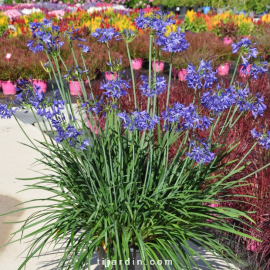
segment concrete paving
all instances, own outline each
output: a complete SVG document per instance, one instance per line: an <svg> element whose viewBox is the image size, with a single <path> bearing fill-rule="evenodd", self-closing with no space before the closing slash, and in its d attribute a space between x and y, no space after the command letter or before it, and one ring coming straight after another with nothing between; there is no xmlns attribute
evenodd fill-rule
<svg viewBox="0 0 270 270"><path fill-rule="evenodd" d="M45 168L33 164L38 156L38 152L20 143L30 144L29 142L14 119L5 120L0 119L0 184L1 188L0 195L0 214L15 210L29 205L14 206L18 204L36 198L46 198L46 191L30 191L18 192L24 189L26 182L15 178L23 178L34 177L38 175L37 170L41 171ZM17 242L0 249L0 270L17 270L27 253L20 254L27 248L27 243L23 242ZM25 211L16 213L6 216L0 218L0 246L6 243L11 238L10 234L21 227L21 223L11 224L3 224L3 222L18 221L26 219L34 210L27 210ZM51 270L55 269L56 263L62 250L56 249L45 255L31 259L27 265L25 270ZM210 253L203 249L195 248L212 266L216 270L239 269L235 267L230 268L222 258L218 259ZM43 140L42 135L38 129L32 125L35 123L23 123L21 120L20 123L31 139ZM91 270L98 269L97 260L97 254L93 255ZM210 269L197 257L194 258L202 270Z"/></svg>

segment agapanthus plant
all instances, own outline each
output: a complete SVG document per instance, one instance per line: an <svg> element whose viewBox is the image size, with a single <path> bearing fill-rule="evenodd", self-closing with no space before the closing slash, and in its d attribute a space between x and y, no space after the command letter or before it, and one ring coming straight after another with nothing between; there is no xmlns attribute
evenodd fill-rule
<svg viewBox="0 0 270 270"><path fill-rule="evenodd" d="M230 207L210 207L213 203L221 205L227 200L226 191L245 184L245 180L268 165L258 169L243 177L240 173L249 163L244 162L246 157L258 142L265 148L268 148L268 137L253 130L252 134L257 140L245 156L238 160L225 161L238 142L233 145L225 144L228 134L235 124L247 111L251 111L255 117L260 117L266 108L260 95L254 97L249 93L248 86L234 82L235 73L229 88L216 85L216 72L211 68L211 63L202 60L198 69L189 64L187 80L194 93L193 103L188 104L170 103L170 82L156 75L156 70L152 71L149 64L149 77L142 76L140 84L136 86L132 72L132 84L134 100L134 107L128 113L121 108L121 99L129 98L130 82L125 80L120 76L112 81L105 81L101 84L102 98L94 97L92 92L89 98L82 83L82 94L78 101L79 116L76 116L68 92L63 83L58 63L63 60L59 54L53 54L50 43L52 34L49 30L50 21L44 19L43 23L32 25L33 37L30 46L37 42L40 50L46 50L49 63L54 62L56 68L49 71L56 79L58 89L62 99L58 100L58 90L52 98L47 98L34 87L25 82L21 84L22 92L18 94L16 102L19 106L43 117L46 130L52 133L51 139L44 135L44 142L35 143L31 141L31 146L44 157L38 161L47 166L52 173L40 176L39 183L31 185L30 189L42 189L52 193L52 197L44 198L50 207L43 209L38 205L38 211L30 216L21 229L14 233L24 232L18 240L30 240L29 251L19 270L23 268L32 257L43 252L45 243L50 242L57 244L62 240L64 249L56 266L59 269L83 269L90 267L92 255L97 249L101 258L111 260L105 268L128 269L127 265L119 264L119 260L125 261L132 257L131 250L135 249L140 253L144 269L150 269L150 260L171 260L173 269L192 269L193 264L198 266L192 256L197 255L212 269L207 260L199 255L196 250L189 246L190 242L209 251L214 255L218 254L229 260L241 261L230 248L216 239L211 229L230 233L254 240L259 240L231 224L232 220L243 223L247 220L252 221L246 213ZM183 34L177 33L178 39L167 38L164 29L175 22L155 12L151 15L142 14L136 21L138 27L151 29L149 52L149 59L156 47L154 36L166 41L164 49L171 51L171 57L187 47ZM93 32L94 37L106 43L110 60L109 67L113 65L110 56L109 40L119 36L115 29L100 29ZM10 105L2 105L0 109L1 117L8 118L16 114ZM136 97L140 91L147 99L142 111ZM240 53L239 60L249 44L245 38L240 45L234 46L234 50L245 48ZM160 112L159 100L166 95L166 109ZM223 113L226 117L221 129L216 129ZM169 158L170 150L178 146L174 156ZM155 263L157 269L164 269L164 265ZM232 170L226 171L227 164L233 164ZM127 49L130 60L128 44L133 41L126 39ZM73 37L68 39L72 51ZM105 124L100 129L100 122L105 119ZM83 123L86 115L89 123Z"/></svg>

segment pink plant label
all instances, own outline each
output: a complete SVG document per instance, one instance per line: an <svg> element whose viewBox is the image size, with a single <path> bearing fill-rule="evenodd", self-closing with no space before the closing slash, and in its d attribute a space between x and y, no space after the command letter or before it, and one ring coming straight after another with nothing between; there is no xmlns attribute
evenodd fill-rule
<svg viewBox="0 0 270 270"><path fill-rule="evenodd" d="M7 53L5 57L8 61L11 57L13 55L11 53Z"/></svg>

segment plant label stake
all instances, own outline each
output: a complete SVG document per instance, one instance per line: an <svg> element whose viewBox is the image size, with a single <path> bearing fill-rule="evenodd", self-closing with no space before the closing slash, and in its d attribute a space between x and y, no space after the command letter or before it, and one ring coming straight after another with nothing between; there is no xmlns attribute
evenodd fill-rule
<svg viewBox="0 0 270 270"><path fill-rule="evenodd" d="M11 53L7 53L5 57L8 61L8 63L12 55Z"/></svg>

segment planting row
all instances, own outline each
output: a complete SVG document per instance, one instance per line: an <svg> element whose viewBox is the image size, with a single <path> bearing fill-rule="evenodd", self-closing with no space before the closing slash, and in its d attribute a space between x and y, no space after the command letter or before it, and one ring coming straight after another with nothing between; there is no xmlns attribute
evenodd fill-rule
<svg viewBox="0 0 270 270"><path fill-rule="evenodd" d="M172 9L174 8L178 11L182 9L184 10L188 7L192 7L197 9L202 8L206 12L212 9L216 9L220 11L226 9L234 11L243 12L252 12L261 13L269 10L270 0L259 0L255 1L249 0L244 1L232 0L195 0L98 0L100 1L92 0L60 0L62 1L54 0L50 0L50 2L57 2L69 4L86 3L90 3L95 4L99 3L114 4L124 4L130 8L142 8L148 6L158 6L163 9ZM4 4L23 3L34 3L39 2L43 3L43 0L39 1L33 0L34 1L26 0L4 0Z"/></svg>
<svg viewBox="0 0 270 270"><path fill-rule="evenodd" d="M45 53L33 54L27 45L28 38L25 34L11 39L2 38L0 45L0 81L9 81L8 85L13 86L10 91L3 90L7 94L15 94L14 83L19 79L32 77L34 79L47 82L50 73L46 72L47 58ZM211 60L214 67L218 71L219 75L228 75L230 64L236 60L238 56L232 53L231 47L232 39L221 39L212 33L186 33L185 35L189 45L188 49L180 54L175 55L173 62L173 69L172 76L184 81L187 67L190 62L199 67L200 59ZM59 67L63 76L67 75L67 69L75 72L73 68L78 67L77 73L84 70L84 64L87 68L87 72L83 73L83 79L86 80L87 76L91 79L95 79L100 72L104 72L108 70L107 62L109 62L106 45L98 43L89 33L89 31L79 31L75 33L77 37L86 39L86 43L90 48L90 52L85 55L85 64L80 56L82 48L79 41L74 41L74 53L78 60L78 66L74 61L74 57L70 52L67 41L61 49L61 58L65 63L65 67L63 64ZM146 32L136 36L130 44L130 55L133 60L132 64L132 68L136 70L141 69L143 62L149 60L149 55L148 51L149 45L149 40L148 33ZM116 41L112 40L109 45L112 49L111 56L113 63L113 71L118 72L129 67L128 57L124 40ZM251 41L256 42L261 59L266 60L270 54L270 47L267 41L267 37L261 36L257 36ZM159 47L154 53L157 59L156 66L156 71L162 71L164 68L164 62L170 63L170 54L162 51ZM239 70L241 76L246 76L250 69L249 65L246 72ZM76 74L65 76L68 81L72 81ZM61 40L65 42L63 35L61 35Z"/></svg>
<svg viewBox="0 0 270 270"><path fill-rule="evenodd" d="M29 22L39 22L45 18L52 18L54 23L60 26L60 31L63 32L72 26L76 28L86 28L91 32L98 28L104 28L113 27L121 32L124 28L129 28L138 33L142 33L136 27L133 20L138 17L140 13L140 9L129 10L120 5L115 5L101 4L93 6L93 4L85 4L79 8L73 5L57 4L44 4L39 3L35 5L27 5L5 6L0 7L0 36L5 35L12 37L22 34L30 35ZM249 36L256 34L265 35L269 34L270 17L267 13L258 20L254 19L242 14L238 15L228 12L217 14L212 13L204 14L192 10L187 12L183 20L179 20L177 15L170 13L176 21L174 27L181 26L182 31L201 32L212 32L221 37L236 37L240 35ZM146 8L144 11L152 12L153 8Z"/></svg>

